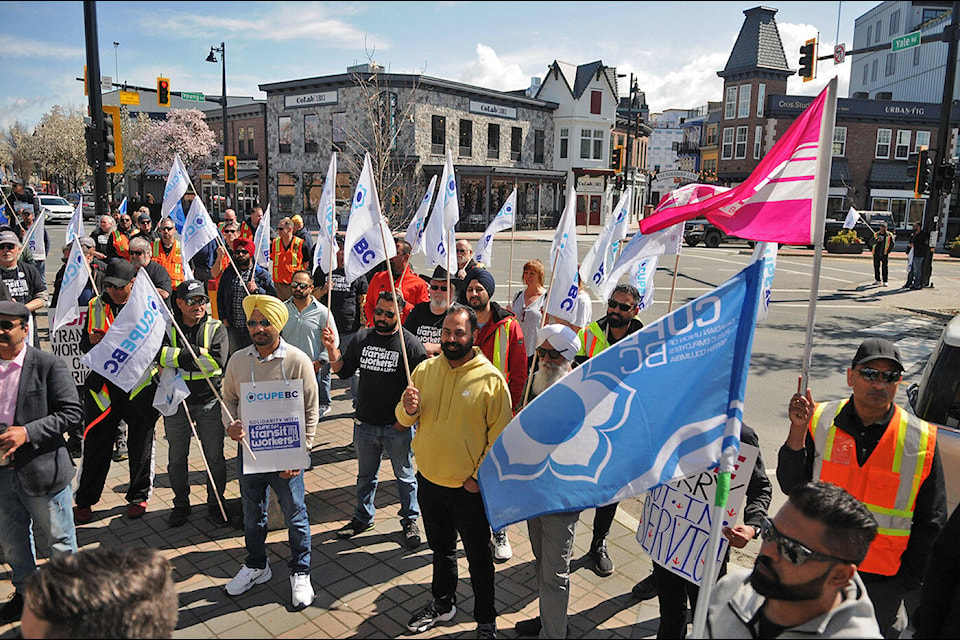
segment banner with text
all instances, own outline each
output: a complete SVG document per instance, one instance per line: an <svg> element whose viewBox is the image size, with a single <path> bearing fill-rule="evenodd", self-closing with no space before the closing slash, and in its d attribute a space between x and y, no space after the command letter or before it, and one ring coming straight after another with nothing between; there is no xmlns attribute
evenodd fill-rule
<svg viewBox="0 0 960 640"><path fill-rule="evenodd" d="M240 387L240 416L250 448L254 453L256 461L250 457L247 449L243 447L243 474L272 472L307 468L309 464L305 433L305 417L303 399L303 382L299 379L242 383Z"/></svg>
<svg viewBox="0 0 960 640"><path fill-rule="evenodd" d="M79 317L66 324L58 330L51 333L51 347L53 354L63 359L66 363L76 386L82 386L91 370L80 362L82 355L80 348L81 339L87 320L87 307L81 307L79 311Z"/></svg>

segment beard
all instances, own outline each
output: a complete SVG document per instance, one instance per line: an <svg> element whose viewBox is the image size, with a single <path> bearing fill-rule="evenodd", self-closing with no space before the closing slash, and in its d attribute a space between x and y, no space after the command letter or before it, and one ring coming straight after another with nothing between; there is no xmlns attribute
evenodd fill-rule
<svg viewBox="0 0 960 640"><path fill-rule="evenodd" d="M773 570L770 559L762 555L757 557L754 569L750 576L750 583L758 594L762 595L769 599L793 602L815 600L822 596L827 578L832 569L832 564L824 574L805 583L789 585L784 584ZM757 570L762 566L764 571Z"/></svg>
<svg viewBox="0 0 960 640"><path fill-rule="evenodd" d="M622 316L617 313L611 313L607 315L607 323L609 327L615 328L619 328L625 326L629 323L628 319Z"/></svg>
<svg viewBox="0 0 960 640"><path fill-rule="evenodd" d="M531 391L534 397L539 395L569 372L573 368L569 361L559 365L541 360L539 364L539 369L535 372L531 387Z"/></svg>
<svg viewBox="0 0 960 640"><path fill-rule="evenodd" d="M392 322L385 321L381 320L375 320L374 324L375 330L378 333L384 335L392 334L396 328L396 321Z"/></svg>
<svg viewBox="0 0 960 640"><path fill-rule="evenodd" d="M453 340L442 343L441 349L445 357L451 361L458 361L463 359L469 354L473 347L473 339L471 336L467 343L462 344Z"/></svg>

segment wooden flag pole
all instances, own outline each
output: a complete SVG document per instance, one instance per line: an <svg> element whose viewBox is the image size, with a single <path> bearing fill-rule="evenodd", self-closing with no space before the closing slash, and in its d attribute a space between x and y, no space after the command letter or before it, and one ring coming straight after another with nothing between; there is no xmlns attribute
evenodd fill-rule
<svg viewBox="0 0 960 640"><path fill-rule="evenodd" d="M402 321L402 314L403 310L397 302L397 292L395 283L389 258L387 258L386 268L388 275L395 304L397 308L397 318L399 337L400 335L401 352L408 385L412 385L412 378L404 341ZM386 237L384 231L381 217L378 221L378 225L383 245L386 254Z"/></svg>
<svg viewBox="0 0 960 640"><path fill-rule="evenodd" d="M196 440L198 444L201 457L210 484L214 489L214 494L216 498L218 506L225 522L228 520L225 509L220 496L218 488L215 482L203 449L203 444L198 435L195 422L191 415L186 402L184 398L181 402L184 409L193 436Z"/></svg>

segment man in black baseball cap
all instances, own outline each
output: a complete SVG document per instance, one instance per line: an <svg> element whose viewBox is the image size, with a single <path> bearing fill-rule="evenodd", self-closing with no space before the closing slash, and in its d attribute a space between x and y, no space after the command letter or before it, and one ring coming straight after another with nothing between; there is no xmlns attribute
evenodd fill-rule
<svg viewBox="0 0 960 640"><path fill-rule="evenodd" d="M207 480L206 502L209 515L218 525L225 522L219 505L222 504L226 481L223 429L218 401L207 379L220 391L222 371L229 353L228 335L223 323L210 317L206 309L209 299L203 283L197 280L186 280L176 288L173 314L183 333L178 332L173 340L166 334L159 355L160 367L178 370L185 380L190 393L185 402L194 421L204 454L214 480L214 486ZM168 475L174 494L173 507L167 522L172 527L179 527L186 523L191 513L188 459L192 437L188 416L182 403L176 407L163 409L165 434L169 444L168 459ZM193 352L183 343L184 337L192 346Z"/></svg>
<svg viewBox="0 0 960 640"><path fill-rule="evenodd" d="M815 404L810 389L792 396L789 406L790 432L778 455L777 475L782 491L787 494L807 481L828 481L842 487L868 507L880 521L880 531L857 570L867 588L883 637L897 637L907 624L900 605L917 600L925 567L934 541L946 519L946 488L934 427L894 403L904 367L900 352L894 344L884 338L868 338L861 343L847 371L847 382L853 392L849 399Z"/></svg>

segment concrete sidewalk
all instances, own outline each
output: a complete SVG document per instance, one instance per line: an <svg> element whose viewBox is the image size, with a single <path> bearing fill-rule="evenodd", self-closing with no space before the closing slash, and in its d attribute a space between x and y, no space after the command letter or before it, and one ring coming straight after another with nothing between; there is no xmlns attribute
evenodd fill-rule
<svg viewBox="0 0 960 640"><path fill-rule="evenodd" d="M274 575L271 581L233 599L222 590L245 558L242 530L213 524L206 516L204 474L196 445L192 447L191 476L194 509L188 524L174 530L167 525L173 498L166 472L167 446L160 421L157 430L155 490L146 515L137 521L126 518L123 496L128 478L127 462L113 463L94 521L77 529L81 548L122 545L159 547L173 564L180 601L180 616L175 638L272 638L359 638L404 636L410 615L430 600L431 553L425 543L413 553L401 544L396 485L388 462L382 466L376 529L351 540L339 540L334 532L349 520L355 504L356 458L350 446L353 437L349 390L334 377L333 413L321 422L312 455L314 467L307 472L307 503L312 530L312 577L317 596L313 605L300 612L291 610L287 563L289 552L286 530L272 531L267 540ZM651 562L635 542L636 521L621 507L607 544L617 570L611 577L599 578L589 567L586 559L594 510L584 512L578 532L571 579L570 621L572 637L655 638L658 615L656 600L640 604L629 594L632 586L651 572ZM515 556L496 567L498 622L502 637L515 637L514 623L538 615L536 578L525 524L508 528ZM473 602L466 561L461 550L458 612L453 620L416 637L474 637ZM9 569L5 564L0 575L0 603L12 595ZM240 497L233 459L229 463L228 499ZM17 638L18 624L0 628L0 638ZM227 441L228 457L236 454L234 443ZM38 547L45 555L48 544L38 539Z"/></svg>

